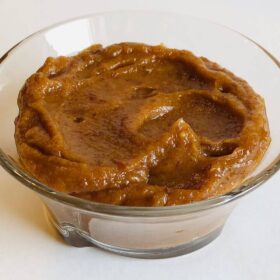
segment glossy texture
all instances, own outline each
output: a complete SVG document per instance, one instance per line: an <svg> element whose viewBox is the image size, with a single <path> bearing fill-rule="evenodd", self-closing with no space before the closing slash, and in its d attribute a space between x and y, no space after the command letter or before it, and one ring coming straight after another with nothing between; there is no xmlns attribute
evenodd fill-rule
<svg viewBox="0 0 280 280"><path fill-rule="evenodd" d="M234 189L256 166L263 156L270 142L268 127L263 100L251 89L247 83L226 70L204 58L199 58L187 51L166 48L162 46L150 46L138 43L121 43L104 48L100 45L95 45L72 57L48 58L44 65L28 79L20 93L18 101L20 112L16 122L16 138L19 155L25 167L39 180L58 190L68 192L80 197L100 202L136 206L158 206L182 204L211 197Z"/></svg>

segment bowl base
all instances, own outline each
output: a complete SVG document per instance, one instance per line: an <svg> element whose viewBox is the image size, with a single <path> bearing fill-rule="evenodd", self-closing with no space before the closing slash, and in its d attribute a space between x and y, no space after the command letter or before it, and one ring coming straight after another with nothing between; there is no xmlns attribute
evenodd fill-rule
<svg viewBox="0 0 280 280"><path fill-rule="evenodd" d="M97 240L88 235L88 233L75 227L74 225L67 223L58 223L51 213L47 209L47 218L50 222L69 245L77 247L97 247L120 255L137 258L150 259L154 259L167 258L179 256L187 254L197 250L205 246L210 243L217 238L220 234L222 230L223 226L217 228L211 232L204 236L193 240L192 241L178 246L165 248L153 249L124 248L104 243Z"/></svg>

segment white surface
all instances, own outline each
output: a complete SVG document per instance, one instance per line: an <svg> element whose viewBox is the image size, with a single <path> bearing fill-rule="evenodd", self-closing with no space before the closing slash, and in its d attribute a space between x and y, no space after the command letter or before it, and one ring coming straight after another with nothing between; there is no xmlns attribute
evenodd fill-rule
<svg viewBox="0 0 280 280"><path fill-rule="evenodd" d="M141 260L123 257L92 248L77 249L65 245L60 238L48 224L45 219L41 203L35 194L21 185L0 169L0 279L136 279L216 279L252 279L256 280L273 279L280 279L280 198L280 173L258 190L245 197L237 207L226 225L222 234L218 239L208 246L192 254L171 259L159 260ZM189 1L185 0L159 1L134 1L85 0L73 1L37 1L33 0L25 1L0 0L0 55L21 39L33 32L50 24L79 15L108 10L127 9L146 9L170 11L176 11L210 19L233 28L251 37L269 50L279 59L280 55L280 20L279 16L280 4L279 0L271 1L220 1L216 0L208 1Z"/></svg>

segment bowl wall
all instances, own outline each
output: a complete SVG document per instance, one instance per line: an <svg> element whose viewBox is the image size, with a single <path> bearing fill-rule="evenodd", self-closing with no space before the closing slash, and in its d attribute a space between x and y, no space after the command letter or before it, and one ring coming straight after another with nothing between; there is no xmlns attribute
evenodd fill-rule
<svg viewBox="0 0 280 280"><path fill-rule="evenodd" d="M215 239L220 234L227 219L235 206L236 202L225 204L219 207L197 212L178 215L148 217L142 216L137 218L128 216L118 216L78 209L72 206L44 197L41 197L45 204L45 208L48 220L57 230L68 244L78 247L95 246L116 253L127 256L142 258L163 258L172 257L192 252L206 245Z"/></svg>

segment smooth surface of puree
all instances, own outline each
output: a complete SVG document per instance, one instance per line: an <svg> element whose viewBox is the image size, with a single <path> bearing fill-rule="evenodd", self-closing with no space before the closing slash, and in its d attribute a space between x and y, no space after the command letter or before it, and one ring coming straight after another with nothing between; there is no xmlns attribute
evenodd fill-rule
<svg viewBox="0 0 280 280"><path fill-rule="evenodd" d="M20 112L16 122L16 130L15 137L20 158L25 168L35 177L52 188L94 201L120 205L143 206L165 206L182 204L205 199L225 193L236 188L261 160L270 142L269 132L263 99L253 91L247 83L230 72L205 58L200 58L187 51L166 48L162 46L150 46L138 43L120 43L104 48L100 45L94 45L75 56L69 57L48 58L43 66L27 80L19 95L18 103Z"/></svg>

